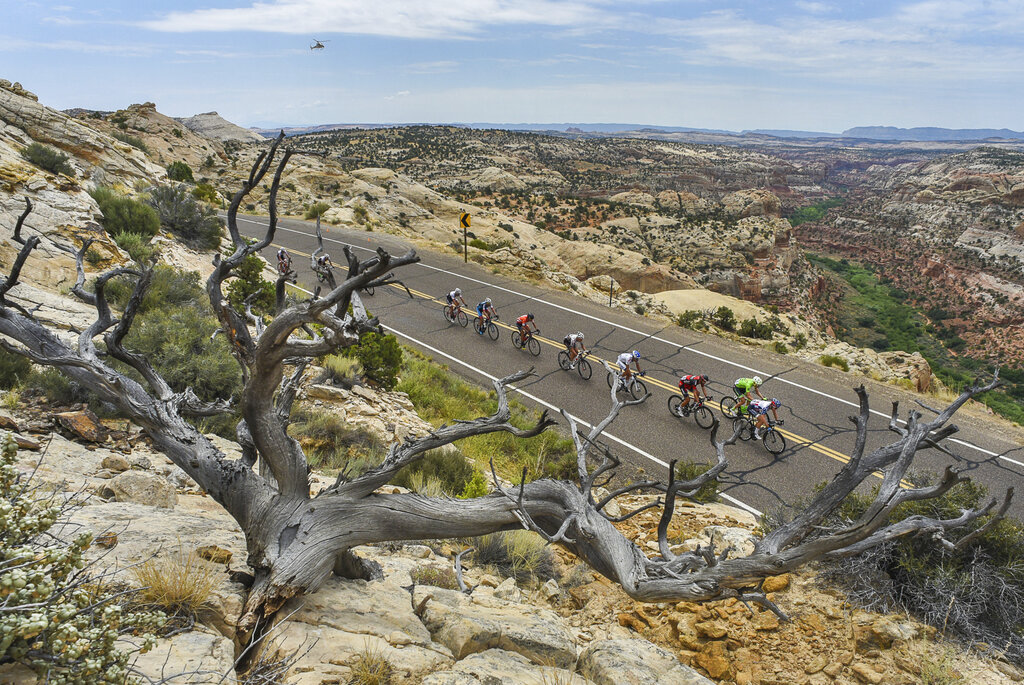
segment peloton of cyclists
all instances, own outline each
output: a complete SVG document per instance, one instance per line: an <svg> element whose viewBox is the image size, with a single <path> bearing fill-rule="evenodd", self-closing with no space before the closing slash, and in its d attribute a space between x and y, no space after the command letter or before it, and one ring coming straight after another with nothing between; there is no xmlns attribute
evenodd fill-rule
<svg viewBox="0 0 1024 685"><path fill-rule="evenodd" d="M639 362L641 355L637 349L630 352L626 352L619 354L616 361L621 373L622 379L624 387L628 383L632 375L630 367L630 362L635 365L637 373L642 376L644 373L640 367Z"/></svg>
<svg viewBox="0 0 1024 685"><path fill-rule="evenodd" d="M492 304L491 298L487 297L476 306L477 317L476 322L476 326L478 334L483 335L485 331L485 317L487 320L499 318L495 309Z"/></svg>
<svg viewBox="0 0 1024 685"><path fill-rule="evenodd" d="M534 317L533 313L528 313L517 318L515 322L520 335L520 348L525 348L528 340L535 333L539 332L539 329L534 322ZM531 332L531 325L534 327Z"/></svg>
<svg viewBox="0 0 1024 685"><path fill-rule="evenodd" d="M563 342L568 352L570 360L574 363L581 352L586 352L586 348L583 342L585 336L581 331L569 334L563 338Z"/></svg>
<svg viewBox="0 0 1024 685"><path fill-rule="evenodd" d="M752 378L738 378L734 383L734 389L737 401L736 406L737 413L744 413L746 405L753 400L751 392L755 393L759 399L763 400L765 399L758 390L763 381L758 375Z"/></svg>
<svg viewBox="0 0 1024 685"><path fill-rule="evenodd" d="M680 409L684 412L684 416L689 410L688 407L692 399L695 405L698 401L701 393L707 401L711 399L706 390L706 384L709 379L707 375L696 375L688 374L680 377L679 382L680 391L683 396L683 400L680 405Z"/></svg>
<svg viewBox="0 0 1024 685"><path fill-rule="evenodd" d="M461 288L456 287L455 289L446 294L446 298L448 309L448 314L450 319L454 319L457 303L461 303L462 307L469 307L462 296Z"/></svg>
<svg viewBox="0 0 1024 685"><path fill-rule="evenodd" d="M777 408L781 406L781 402L776 398L772 398L769 400L764 399L756 400L752 400L749 404L750 416L756 416L754 436L755 439L761 439L768 426L767 411L771 410L776 424L781 425L785 422L777 417Z"/></svg>

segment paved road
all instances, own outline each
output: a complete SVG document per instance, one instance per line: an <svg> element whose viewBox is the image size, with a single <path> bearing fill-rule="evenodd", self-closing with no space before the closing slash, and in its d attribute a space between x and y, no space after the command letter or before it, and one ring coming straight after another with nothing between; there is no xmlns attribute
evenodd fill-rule
<svg viewBox="0 0 1024 685"><path fill-rule="evenodd" d="M562 408L583 421L591 424L605 417L610 401L603 368L597 360L590 382L559 368L555 357L565 333L581 329L596 358L611 361L620 352L639 348L652 397L643 405L625 409L605 436L623 461L663 478L669 459L706 460L714 457L707 433L688 419L671 417L665 404L681 373L706 373L711 377L710 392L716 400L728 392L735 377L759 375L766 379L762 393L783 400L784 433L789 447L779 458L772 458L758 442L740 443L728 449L729 466L720 488L725 497L755 512L773 512L808 496L815 485L829 479L840 469L855 439L849 416L856 414L855 378L790 357L771 354L736 343L627 314L579 298L492 273L476 264L464 264L460 256L420 252L421 263L403 268L396 275L414 292L411 301L405 291L385 286L366 302L391 332L477 383L535 365L538 376L518 385L526 400L551 408ZM951 444L959 467L1000 495L1008 485L1024 486L1024 449L1009 436L996 434L985 425L960 416L960 432ZM500 313L502 328L497 342L477 335L472 329L448 325L440 313L444 293L458 286L471 306L489 295ZM314 226L306 221L281 220L275 242L292 252L301 283L310 288L315 281L307 258L316 246ZM344 263L341 252L346 243L361 252L381 246L398 255L409 247L395 236L325 227L325 245L337 264ZM890 442L895 435L886 428L892 400L900 400L903 416L916 398L893 387L873 384L869 448ZM511 346L508 323L531 310L541 330L542 352L538 358ZM938 473L954 459L931 448L918 454L916 467ZM267 222L263 217L239 217L241 231L260 237ZM1024 516L1024 497L1018 497L1012 514ZM273 264L275 248L263 255Z"/></svg>

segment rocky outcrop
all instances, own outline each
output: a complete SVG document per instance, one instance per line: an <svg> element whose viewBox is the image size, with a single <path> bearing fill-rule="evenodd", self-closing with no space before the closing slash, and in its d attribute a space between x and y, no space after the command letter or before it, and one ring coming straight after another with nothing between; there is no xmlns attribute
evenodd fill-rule
<svg viewBox="0 0 1024 685"><path fill-rule="evenodd" d="M581 654L578 666L581 671L588 674L590 680L597 685L620 685L630 683L657 683L661 685L713 685L713 681L707 679L680 664L674 655L664 649L643 640L618 639L594 642Z"/></svg>
<svg viewBox="0 0 1024 685"><path fill-rule="evenodd" d="M421 685L551 685L555 683L562 685L588 685L594 681L585 678L568 670L534 663L519 654L499 649L489 649L482 652L473 654L459 661L450 669L430 674L421 681ZM628 683L630 680L623 680L618 683Z"/></svg>
<svg viewBox="0 0 1024 685"><path fill-rule="evenodd" d="M182 125L205 138L221 142L230 141L236 141L250 143L263 143L266 139L251 130L243 128L226 120L215 111L195 115L191 117L178 119Z"/></svg>

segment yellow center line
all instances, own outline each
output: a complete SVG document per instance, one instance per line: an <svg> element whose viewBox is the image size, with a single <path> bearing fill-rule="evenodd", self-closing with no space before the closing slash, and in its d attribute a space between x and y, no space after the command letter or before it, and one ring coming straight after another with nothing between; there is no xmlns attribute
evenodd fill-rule
<svg viewBox="0 0 1024 685"><path fill-rule="evenodd" d="M832 448L787 430L776 428L782 435L792 441L794 445L806 447L845 465L850 461L850 457ZM679 389L668 383L652 377L645 376L648 383L674 393ZM418 297L437 304L445 305L448 303L429 294L410 288L409 292ZM560 350L565 347L562 343L535 334L538 341ZM614 366L611 362L592 353L588 356L605 365ZM501 322L492 320L496 326L510 330L514 330L515 326ZM313 255L297 250L291 250L292 253L308 257ZM717 402L707 402L707 404L717 408L721 411L721 405ZM401 290L405 287L392 282L389 286ZM906 488L912 488L912 484L904 480L901 484ZM875 472L875 476L882 478L882 473ZM274 243L275 247L285 247ZM470 318L477 318L473 314Z"/></svg>

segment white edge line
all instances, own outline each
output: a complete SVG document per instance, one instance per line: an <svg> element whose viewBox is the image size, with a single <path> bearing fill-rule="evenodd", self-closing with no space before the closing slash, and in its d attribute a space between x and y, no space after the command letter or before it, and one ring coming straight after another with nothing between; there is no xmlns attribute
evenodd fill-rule
<svg viewBox="0 0 1024 685"><path fill-rule="evenodd" d="M383 328L404 338L411 342L447 359L459 364L476 373L492 381L498 380L498 378L470 364L418 340L391 327L381 324ZM641 449L605 431L602 435L628 448L663 467L668 468L669 464ZM759 518L763 516L763 512L725 493L718 492L718 495ZM508 388L555 412L560 412L559 408L527 392L512 385L507 385ZM594 426L576 417L572 417L580 424L589 428ZM312 295L310 291L293 284L293 287L306 293Z"/></svg>
<svg viewBox="0 0 1024 685"><path fill-rule="evenodd" d="M459 278L534 301L638 335L679 348L684 348L688 351L760 375L773 376L773 379L852 407L859 407L856 403L801 384L783 377L778 377L763 371L687 346L682 346L675 342L631 328L625 325L614 323L586 313L497 285L421 262L419 266L455 276ZM1024 463L966 441L950 437L946 439L956 444L974 449L984 454L1024 467ZM332 238L324 237L325 241L332 242L363 250L374 251L368 248ZM299 234L309 237L308 233L278 225L277 230ZM889 419L889 415L871 408L870 413ZM240 216L238 220L261 225L266 224ZM903 420L899 419L898 423L907 423Z"/></svg>

